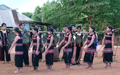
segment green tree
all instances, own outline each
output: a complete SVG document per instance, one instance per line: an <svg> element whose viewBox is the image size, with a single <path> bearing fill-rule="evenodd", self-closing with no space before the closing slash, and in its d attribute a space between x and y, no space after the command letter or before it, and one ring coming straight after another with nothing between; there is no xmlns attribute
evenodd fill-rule
<svg viewBox="0 0 120 75"><path fill-rule="evenodd" d="M29 12L23 12L22 14L27 16L27 17L31 18L33 14Z"/></svg>
<svg viewBox="0 0 120 75"><path fill-rule="evenodd" d="M113 25L114 27L118 27L119 25L120 13L119 15L120 11L119 12L120 8L119 6L120 2L119 0L118 0L58 0L56 1L48 2L42 7L42 11L46 12L44 14L44 20L45 22L49 22L53 24L56 28L61 26L65 24L67 25L76 24L82 24L83 28L86 30L88 30L88 27L92 25L96 27L98 31L99 30L103 30L105 26L103 25Z"/></svg>
<svg viewBox="0 0 120 75"><path fill-rule="evenodd" d="M32 19L34 19L36 21L41 22L41 17L42 19L41 15L42 17L41 13L41 9L38 5L35 9L34 14L33 12Z"/></svg>

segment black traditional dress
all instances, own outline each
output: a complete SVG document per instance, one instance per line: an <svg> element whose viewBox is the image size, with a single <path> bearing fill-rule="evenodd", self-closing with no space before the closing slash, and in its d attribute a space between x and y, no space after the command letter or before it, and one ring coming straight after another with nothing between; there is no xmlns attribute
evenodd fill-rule
<svg viewBox="0 0 120 75"><path fill-rule="evenodd" d="M104 48L103 55L103 62L106 63L106 62L109 63L113 62L112 59L113 54L112 47L112 37L113 33L108 34L107 32L105 35L105 37L106 43Z"/></svg>
<svg viewBox="0 0 120 75"><path fill-rule="evenodd" d="M53 65L53 61L54 53L54 39L50 48L49 48L47 53L46 56L46 65ZM47 48L49 46L50 42L50 40L53 35L48 35L47 40Z"/></svg>
<svg viewBox="0 0 120 75"><path fill-rule="evenodd" d="M19 68L22 68L23 66L23 48L22 44L23 42L22 37L23 36L17 35L21 38L17 40L19 41L16 42L15 53L15 66Z"/></svg>
<svg viewBox="0 0 120 75"><path fill-rule="evenodd" d="M1 48L1 61L5 61L5 57L6 57L6 61L8 61L8 62L12 60L10 59L10 54L8 54L7 38L9 33L8 31L5 31L5 32L1 30L0 32L0 38L2 43L2 48ZM5 52L5 53L4 52ZM5 55L6 55L6 56Z"/></svg>
<svg viewBox="0 0 120 75"><path fill-rule="evenodd" d="M84 61L85 63L89 63L92 64L93 62L95 49L95 45L93 41L93 43L90 47L89 46L85 52ZM94 34L95 36L94 32L93 34L88 34L88 38L87 45L89 45L91 43L92 37Z"/></svg>
<svg viewBox="0 0 120 75"><path fill-rule="evenodd" d="M65 47L64 52L64 61L66 64L70 64L71 63L72 53L72 44L71 41L67 47ZM72 33L67 34L69 33L66 33L65 38L65 43L67 43L69 38L69 35Z"/></svg>
<svg viewBox="0 0 120 75"><path fill-rule="evenodd" d="M32 58L32 64L34 68L34 69L38 68L39 64L39 55L36 55L37 45L37 36L40 36L38 35L36 36L34 36L33 39L33 45ZM40 52L40 49L37 51Z"/></svg>
<svg viewBox="0 0 120 75"><path fill-rule="evenodd" d="M80 62L80 55L81 47L83 46L83 42L82 42L78 44L76 42L75 46L76 48L76 52L75 55L76 53L75 57L75 61L79 60ZM83 38L83 34L80 35L81 39ZM75 36L80 36L76 34Z"/></svg>

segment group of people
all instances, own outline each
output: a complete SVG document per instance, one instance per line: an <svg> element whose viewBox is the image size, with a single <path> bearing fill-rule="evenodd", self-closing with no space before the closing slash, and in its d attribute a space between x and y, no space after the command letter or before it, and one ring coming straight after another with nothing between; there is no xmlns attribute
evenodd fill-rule
<svg viewBox="0 0 120 75"><path fill-rule="evenodd" d="M20 73L20 68L24 67L23 66L23 61L25 62L25 66L30 66L29 64L29 60L28 53L30 50L32 48L32 65L34 69L33 72L37 72L38 71L39 63L39 59L42 59L42 53L44 50L45 46L47 46L47 48L45 50L45 56L47 69L44 70L48 71L51 71L52 69L54 54L54 47L55 47L54 43L55 39L54 38L55 34L52 32L54 32L53 27L48 29L47 38L47 39L46 43L42 43L41 40L41 35L40 35L38 27L36 25L32 31L33 36L32 39L31 43L28 49L28 44L23 44L22 33L24 33L24 23L21 23L19 26L19 28L15 28L14 31L14 32L16 35L16 36L13 43L12 43L10 48L8 51L6 44L7 40L7 36L9 33L3 28L6 28L6 24L4 22L2 25L2 30L0 31L1 43L0 42L1 48L1 59L2 63L5 63L4 58L4 50L6 54L6 60L8 64L10 61L10 53L13 47L16 46L15 49L15 65L17 68L17 70L13 72L16 73ZM82 51L85 51L84 59L83 61L88 64L87 68L85 69L90 69L94 68L92 66L94 57L94 53L96 48L96 42L97 38L94 26L90 26L89 29L89 33L85 42L84 41L84 45L82 41L80 42L81 43L72 42L71 40L73 37L75 41L76 37L77 36L81 37L82 40L84 39L83 35L81 32L82 27L81 26L77 26L77 30L75 30L75 25L70 26L66 26L66 25L62 28L64 29L60 32L64 32L66 34L60 34L59 38L64 37L62 41L58 43L57 42L59 49L59 54L61 50L62 52L63 50L63 55L62 59L63 59L66 66L64 69L64 70L68 70L70 69L70 65L80 65L80 60L82 56ZM105 68L111 68L112 59L114 48L114 39L113 28L110 26L108 26L106 30L108 30L107 31L103 39L101 49L104 45L104 42L106 42L103 52L103 61L106 65ZM32 47L33 46L33 49Z"/></svg>

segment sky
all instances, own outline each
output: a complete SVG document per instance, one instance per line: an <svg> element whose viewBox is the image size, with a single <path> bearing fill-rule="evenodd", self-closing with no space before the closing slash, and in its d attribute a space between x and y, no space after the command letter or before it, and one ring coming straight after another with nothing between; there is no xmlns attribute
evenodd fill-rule
<svg viewBox="0 0 120 75"><path fill-rule="evenodd" d="M0 5L3 4L13 9L16 9L19 13L26 12L34 12L36 6L38 6L42 7L44 3L48 2L47 1L51 2L53 0L0 0Z"/></svg>

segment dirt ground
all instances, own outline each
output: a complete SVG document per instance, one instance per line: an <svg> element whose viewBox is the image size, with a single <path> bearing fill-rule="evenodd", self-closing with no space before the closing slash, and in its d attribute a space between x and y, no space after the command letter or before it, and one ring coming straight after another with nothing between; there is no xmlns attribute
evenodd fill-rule
<svg viewBox="0 0 120 75"><path fill-rule="evenodd" d="M105 65L102 60L104 59L100 56L102 56L102 50L99 49L99 46L98 48L98 57L93 59L95 60L94 61L93 66L94 68L92 70L84 69L88 66L87 65L85 62L84 64L82 60L81 63L81 65L77 65L69 67L72 69L68 70L64 70L62 69L66 66L65 65L63 61L58 62L54 62L53 69L53 71L44 71L45 68L46 70L46 66L45 62L40 62L39 65L39 72L35 73L31 72L33 69L33 67L24 67L21 69L21 73L17 75L120 75L120 53L119 55L120 51L119 52L120 48L120 47L118 48L117 53L117 59L116 57L117 62L112 64L112 68L110 69L104 68ZM16 68L14 64L14 49L11 54L12 62L12 64L0 64L0 75L13 75L15 74L13 72ZM28 61L30 61L30 65L32 64L31 61L31 53L30 51L29 56L30 60ZM62 56L62 52L61 51L60 57ZM43 60L45 60L44 57L44 53L43 56ZM84 56L84 51L83 53L83 58Z"/></svg>

